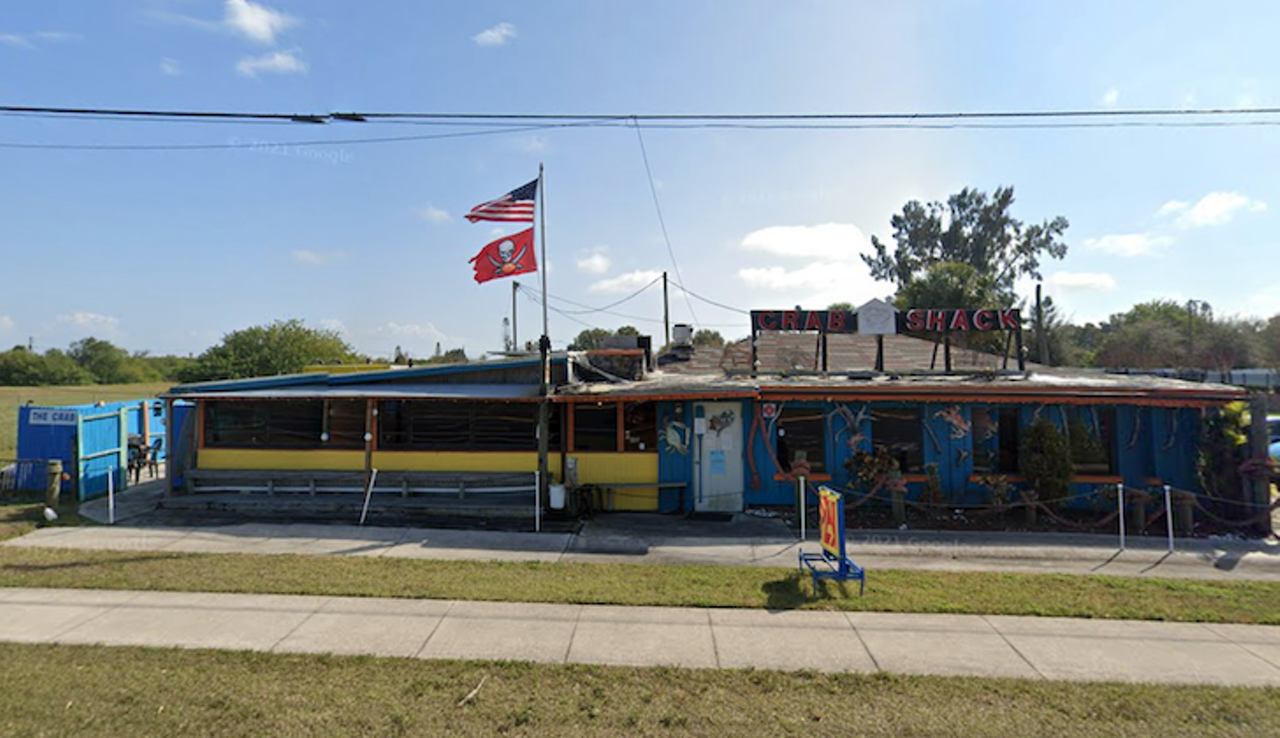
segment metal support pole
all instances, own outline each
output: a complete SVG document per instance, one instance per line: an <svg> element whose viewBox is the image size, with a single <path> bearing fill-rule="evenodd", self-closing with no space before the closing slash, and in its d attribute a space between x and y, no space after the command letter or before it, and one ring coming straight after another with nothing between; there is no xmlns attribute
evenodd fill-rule
<svg viewBox="0 0 1280 738"><path fill-rule="evenodd" d="M1171 492L1170 485L1166 484L1163 487L1164 492L1165 512L1167 527L1168 550L1171 554L1175 551L1174 537L1174 530L1173 517L1171 503Z"/></svg>
<svg viewBox="0 0 1280 738"><path fill-rule="evenodd" d="M518 339L517 316L517 294L519 286L518 282L513 280L512 285L512 309L511 316L512 344L511 348L512 352L519 352L520 348Z"/></svg>
<svg viewBox="0 0 1280 738"><path fill-rule="evenodd" d="M375 485L378 472L377 468L372 468L370 478L366 490L359 525L363 526L366 520L368 510L371 498L372 491Z"/></svg>
<svg viewBox="0 0 1280 738"><path fill-rule="evenodd" d="M1117 483L1119 528L1120 548L1123 552L1126 548L1126 524L1125 517L1126 513L1124 499L1124 483Z"/></svg>
<svg viewBox="0 0 1280 738"><path fill-rule="evenodd" d="M108 498L108 519L109 525L114 525L115 519L115 479L116 469L111 469L108 474L107 486Z"/></svg>
<svg viewBox="0 0 1280 738"><path fill-rule="evenodd" d="M534 487L535 495L535 532L540 532L541 526L541 511L540 502L541 476L540 472L535 471L535 483Z"/></svg>
<svg viewBox="0 0 1280 738"><path fill-rule="evenodd" d="M807 521L806 490L806 480L804 475L800 475L797 480L797 502L800 527L800 539L802 542L807 540Z"/></svg>
<svg viewBox="0 0 1280 738"><path fill-rule="evenodd" d="M665 339L664 348L669 351L671 348L670 322L668 294L668 275L665 270L662 275L663 281L663 308L664 338Z"/></svg>

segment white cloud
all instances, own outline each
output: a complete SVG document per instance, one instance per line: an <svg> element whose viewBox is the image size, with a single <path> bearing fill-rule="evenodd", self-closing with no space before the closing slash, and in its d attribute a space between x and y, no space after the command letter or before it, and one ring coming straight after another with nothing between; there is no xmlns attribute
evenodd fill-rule
<svg viewBox="0 0 1280 738"><path fill-rule="evenodd" d="M83 329L113 332L119 328L120 321L116 317L85 311L78 311L57 316L57 321L75 326Z"/></svg>
<svg viewBox="0 0 1280 738"><path fill-rule="evenodd" d="M324 318L319 321L320 328L333 331L341 335L346 335L348 332L346 326L340 319L334 318Z"/></svg>
<svg viewBox="0 0 1280 738"><path fill-rule="evenodd" d="M435 224L446 224L452 221L452 216L446 210L429 205L417 211L419 216L424 219Z"/></svg>
<svg viewBox="0 0 1280 738"><path fill-rule="evenodd" d="M256 42L267 45L275 45L278 34L298 24L298 19L263 5L244 0L225 0L223 25L229 30Z"/></svg>
<svg viewBox="0 0 1280 738"><path fill-rule="evenodd" d="M611 261L605 253L603 249L597 249L592 253L582 258L577 260L576 264L579 271L590 274L603 274L607 272L611 265Z"/></svg>
<svg viewBox="0 0 1280 738"><path fill-rule="evenodd" d="M299 265L317 267L326 265L335 261L344 255L340 252L333 252L327 253L306 249L295 249L291 254L292 260Z"/></svg>
<svg viewBox="0 0 1280 738"><path fill-rule="evenodd" d="M638 270L593 283L588 289L595 293L615 293L630 292L638 290L662 276L662 272L654 270Z"/></svg>
<svg viewBox="0 0 1280 738"><path fill-rule="evenodd" d="M473 42L482 47L492 47L504 45L508 40L517 36L517 29L512 23L502 22L473 36L472 38Z"/></svg>
<svg viewBox="0 0 1280 738"><path fill-rule="evenodd" d="M1105 92L1101 100L1101 104L1106 107L1114 107L1117 105L1119 96L1119 90L1113 86Z"/></svg>
<svg viewBox="0 0 1280 738"><path fill-rule="evenodd" d="M1117 234L1085 239L1084 244L1085 248L1125 257L1151 256L1159 254L1174 243L1174 239L1169 236L1146 233L1134 233L1130 234Z"/></svg>
<svg viewBox="0 0 1280 738"><path fill-rule="evenodd" d="M1228 224L1240 213L1260 213L1266 211L1266 203L1235 192L1211 192L1189 207L1184 203L1177 203L1183 207L1173 210L1165 211L1175 200L1161 208L1157 215L1167 215L1173 212L1180 213L1173 223L1178 227L1183 229Z"/></svg>
<svg viewBox="0 0 1280 738"><path fill-rule="evenodd" d="M860 253L871 253L870 239L854 224L827 223L813 226L773 226L749 233L742 241L742 246L745 250L798 258L816 258L857 261Z"/></svg>
<svg viewBox="0 0 1280 738"><path fill-rule="evenodd" d="M1064 291L1114 291L1117 287L1117 283L1114 277L1108 273L1086 272L1056 272L1048 277L1047 281L1051 287Z"/></svg>
<svg viewBox="0 0 1280 738"><path fill-rule="evenodd" d="M170 58L163 58L159 66L161 73L167 76L180 76L183 72L181 65L177 60Z"/></svg>
<svg viewBox="0 0 1280 738"><path fill-rule="evenodd" d="M447 336L430 322L421 324L407 323L399 323L390 321L372 330L375 335L389 337L397 339L423 339L443 342L447 341Z"/></svg>
<svg viewBox="0 0 1280 738"><path fill-rule="evenodd" d="M13 331L15 327L15 321L10 317L6 315L0 315L0 334L6 334Z"/></svg>
<svg viewBox="0 0 1280 738"><path fill-rule="evenodd" d="M1169 200L1162 205L1156 212L1156 218L1163 218L1185 210L1189 206L1188 202L1176 200Z"/></svg>
<svg viewBox="0 0 1280 738"><path fill-rule="evenodd" d="M16 48L34 49L41 45L36 42L53 43L61 43L78 41L83 38L80 34L61 31L39 31L34 33L22 34L0 32L0 44Z"/></svg>
<svg viewBox="0 0 1280 738"><path fill-rule="evenodd" d="M310 66L296 56L297 50L291 51L274 51L255 57L244 57L236 65L237 72L245 76L255 78L261 73L286 74L305 74Z"/></svg>

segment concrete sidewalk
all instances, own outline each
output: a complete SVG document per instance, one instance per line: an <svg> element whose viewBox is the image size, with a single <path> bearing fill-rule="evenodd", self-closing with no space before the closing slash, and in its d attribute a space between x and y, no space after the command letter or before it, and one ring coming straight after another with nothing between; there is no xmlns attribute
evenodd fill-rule
<svg viewBox="0 0 1280 738"><path fill-rule="evenodd" d="M44 528L0 545L61 548L219 553L352 555L397 558L571 562L605 562L793 567L800 544L780 521L741 518L731 523L709 523L656 515L610 515L588 521L579 533L536 533L480 530L363 527L348 525L271 523L186 526L150 525ZM1114 536L895 531L849 532L848 553L868 570L903 569L1089 574L1280 581L1280 546L1268 541L1178 541L1178 553L1168 554L1163 540L1131 538L1127 551L1119 552ZM813 531L804 550L818 550Z"/></svg>
<svg viewBox="0 0 1280 738"><path fill-rule="evenodd" d="M1018 617L597 606L330 597L0 588L0 640L33 643L94 644L374 655L436 659L504 659L554 663L873 672L1085 680L1280 686L1280 627Z"/></svg>

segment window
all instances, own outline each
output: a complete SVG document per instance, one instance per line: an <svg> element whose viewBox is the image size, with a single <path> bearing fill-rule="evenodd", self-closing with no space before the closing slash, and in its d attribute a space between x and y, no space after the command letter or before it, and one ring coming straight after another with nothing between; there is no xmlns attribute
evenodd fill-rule
<svg viewBox="0 0 1280 738"><path fill-rule="evenodd" d="M325 405L325 424L323 432L328 434L328 441L324 443L325 447L344 449L363 448L366 425L366 402L362 400L326 400Z"/></svg>
<svg viewBox="0 0 1280 738"><path fill-rule="evenodd" d="M624 451L631 452L657 452L656 406L651 402L632 402L624 404Z"/></svg>
<svg viewBox="0 0 1280 738"><path fill-rule="evenodd" d="M971 408L974 472L980 474L993 473L1018 474L1018 451L1020 439L1019 410L1015 407L992 407L976 406Z"/></svg>
<svg viewBox="0 0 1280 738"><path fill-rule="evenodd" d="M615 403L599 404L578 403L574 407L574 451L601 451L614 452L618 451L618 418L617 407Z"/></svg>
<svg viewBox="0 0 1280 738"><path fill-rule="evenodd" d="M821 407L783 407L777 422L776 439L777 458L784 472L789 470L793 462L801 458L806 459L813 473L825 473L826 445L826 437L824 415Z"/></svg>
<svg viewBox="0 0 1280 738"><path fill-rule="evenodd" d="M320 447L323 428L323 402L319 400L299 401L271 401L255 402L233 401L210 401L205 404L204 431L205 444L210 447L239 448L266 448L279 449Z"/></svg>
<svg viewBox="0 0 1280 738"><path fill-rule="evenodd" d="M379 447L391 450L481 451L536 451L537 403L406 400L382 401L379 406ZM557 447L559 435L553 415L550 438L552 449Z"/></svg>
<svg viewBox="0 0 1280 738"><path fill-rule="evenodd" d="M873 446L877 452L885 448L898 462L900 469L905 473L921 473L923 469L923 438L922 413L920 408L887 408L872 410L872 438Z"/></svg>
<svg viewBox="0 0 1280 738"><path fill-rule="evenodd" d="M1068 433L1075 474L1114 474L1113 434L1114 420L1114 408L1082 408L1072 415Z"/></svg>

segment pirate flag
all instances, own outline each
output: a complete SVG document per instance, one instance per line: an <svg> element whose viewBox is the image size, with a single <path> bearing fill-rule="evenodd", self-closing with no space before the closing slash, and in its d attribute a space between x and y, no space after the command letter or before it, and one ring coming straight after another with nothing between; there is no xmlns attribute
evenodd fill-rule
<svg viewBox="0 0 1280 738"><path fill-rule="evenodd" d="M537 265L534 253L533 227L524 231L500 238L488 244L470 261L474 266L475 272L474 277L477 283L482 283L496 278L509 277L537 271Z"/></svg>

